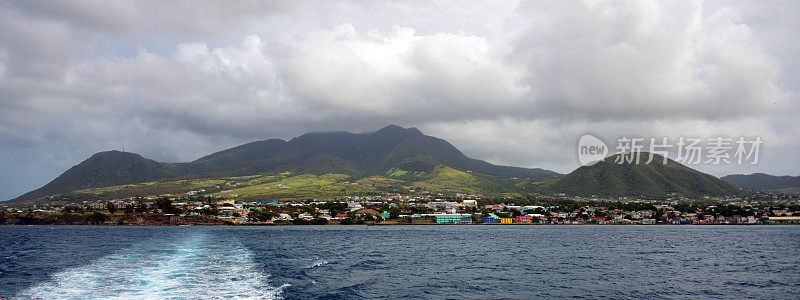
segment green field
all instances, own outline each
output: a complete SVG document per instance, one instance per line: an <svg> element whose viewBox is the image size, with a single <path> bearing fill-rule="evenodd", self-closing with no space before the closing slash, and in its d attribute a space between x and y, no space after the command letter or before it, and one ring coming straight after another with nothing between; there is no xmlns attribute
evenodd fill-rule
<svg viewBox="0 0 800 300"><path fill-rule="evenodd" d="M257 184L247 185L214 193L211 195L244 200L279 199L283 200L296 199L306 199L340 197L343 196L364 194L369 192L365 187L359 184L354 184L347 181L349 175L339 174L326 174L322 175L306 174L282 177L275 180L262 182Z"/></svg>
<svg viewBox="0 0 800 300"><path fill-rule="evenodd" d="M109 199L136 196L171 194L175 196L186 196L189 191L197 191L197 195L213 196L236 199L241 201L268 200L328 199L349 196L358 196L373 195L385 192L425 193L451 195L455 193L471 193L492 194L500 196L520 196L519 192L534 183L527 180L512 180L458 170L444 166L437 166L428 172L422 171L409 171L393 168L382 175L357 178L343 174L293 174L288 172L277 174L261 174L248 176L161 181L79 190L69 194L85 199Z"/></svg>
<svg viewBox="0 0 800 300"><path fill-rule="evenodd" d="M208 192L224 190L243 186L247 186L264 182L270 182L281 179L285 174L277 175L256 175L236 177L212 178L149 182L143 183L79 190L72 193L76 194L93 195L103 198L107 198L124 197L138 195L142 196L149 195L172 194L184 194L190 191L196 191L204 189Z"/></svg>

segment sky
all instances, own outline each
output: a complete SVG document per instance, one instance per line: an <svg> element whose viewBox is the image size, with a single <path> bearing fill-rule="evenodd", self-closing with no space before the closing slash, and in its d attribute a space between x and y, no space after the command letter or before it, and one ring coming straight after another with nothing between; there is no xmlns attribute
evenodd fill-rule
<svg viewBox="0 0 800 300"><path fill-rule="evenodd" d="M0 1L0 200L12 198L41 186L98 151L123 150L163 162L183 162L247 142L275 138L289 139L310 131L371 132L390 124L419 128L423 133L448 140L467 155L497 164L544 168L566 173L578 167L576 144L583 134L595 135L613 147L620 137L762 138L758 163L691 166L714 175L761 172L777 175L800 175L800 34L800 1L489 1L37 1Z"/></svg>

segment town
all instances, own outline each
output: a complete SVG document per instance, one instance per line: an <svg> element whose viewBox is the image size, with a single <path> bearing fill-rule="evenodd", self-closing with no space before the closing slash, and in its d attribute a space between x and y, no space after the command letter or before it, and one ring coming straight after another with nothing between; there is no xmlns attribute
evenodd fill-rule
<svg viewBox="0 0 800 300"><path fill-rule="evenodd" d="M194 191L181 195L166 194L91 202L74 203L54 201L25 209L0 206L0 224L75 224L148 225L147 217L159 217L164 221L153 225L185 224L212 225L281 225L422 224L559 224L568 225L591 224L675 224L800 224L800 199L795 195L788 194L758 193L746 198L724 198L689 201L669 199L653 200L623 197L619 198L548 196L539 195L521 199L497 199L480 195L455 194L451 197L386 193L367 197L356 196L322 200L317 199L286 201L272 200L238 201L233 198L203 195L201 191Z"/></svg>

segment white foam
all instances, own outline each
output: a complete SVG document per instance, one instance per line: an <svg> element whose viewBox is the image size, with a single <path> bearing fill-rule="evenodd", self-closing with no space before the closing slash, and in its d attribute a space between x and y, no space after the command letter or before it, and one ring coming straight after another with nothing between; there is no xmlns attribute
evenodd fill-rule
<svg viewBox="0 0 800 300"><path fill-rule="evenodd" d="M179 299L231 299L276 299L288 285L273 288L267 282L268 275L260 271L252 253L239 243L233 240L215 240L212 236L200 233L195 233L175 243L165 240L152 240L115 254L100 258L87 265L66 270L53 275L53 280L39 284L20 293L14 298L69 299L162 299L166 298Z"/></svg>
<svg viewBox="0 0 800 300"><path fill-rule="evenodd" d="M328 264L328 262L324 260L315 260L311 265L304 267L307 269L309 269L321 266Z"/></svg>

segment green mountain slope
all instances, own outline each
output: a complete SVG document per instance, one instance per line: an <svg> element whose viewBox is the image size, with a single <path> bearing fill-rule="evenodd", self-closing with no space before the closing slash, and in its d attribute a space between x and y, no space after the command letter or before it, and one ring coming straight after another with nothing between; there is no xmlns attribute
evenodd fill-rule
<svg viewBox="0 0 800 300"><path fill-rule="evenodd" d="M228 149L211 154L198 159L190 163L178 164L187 172L209 170L224 168L236 168L253 161L268 159L274 156L285 148L287 142L279 139L271 139L269 140L253 142Z"/></svg>
<svg viewBox="0 0 800 300"><path fill-rule="evenodd" d="M168 180L79 190L68 193L69 198L84 200L112 199L134 195L183 194L189 191L204 191L203 194L233 198L244 201L268 199L285 200L310 199L322 199L349 196L366 196L386 192L414 191L419 192L451 194L455 193L472 194L483 194L501 196L521 196L522 189L516 185L528 181L461 171L438 164L425 171L409 171L398 169L392 169L385 174L359 178L344 174L330 173L319 174L286 172L277 174L264 174L235 177L217 177L209 179L190 179Z"/></svg>
<svg viewBox="0 0 800 300"><path fill-rule="evenodd" d="M695 196L718 196L736 194L739 189L731 184L715 177L689 168L669 159L666 164L661 164L663 156L655 155L654 161L649 164L645 164L648 153L643 153L641 157L646 158L639 164L619 164L615 162L618 155L611 156L600 162L591 166L583 166L568 174L544 186L544 191L573 195L592 196L590 195L606 196L642 195L652 197L663 197L673 193L690 197Z"/></svg>
<svg viewBox="0 0 800 300"><path fill-rule="evenodd" d="M134 184L152 181L175 181L181 179L208 179L289 172L293 174L343 174L355 179L384 174L393 169L410 171L423 170L429 172L438 166L473 173L477 176L532 178L560 176L560 174L547 170L500 166L466 156L445 140L425 135L415 128L405 128L395 125L391 125L372 133L358 134L347 132L309 133L287 141L276 139L254 142L221 151L187 163L164 163L146 159L136 154L113 151L99 153L69 170L43 187L18 197L13 201L22 201L84 189Z"/></svg>
<svg viewBox="0 0 800 300"><path fill-rule="evenodd" d="M140 182L146 182L179 175L181 172L177 166L144 158L138 154L116 151L108 151L94 154L86 160L71 168L44 186L19 197L13 200L20 200L33 199L60 193L94 187L111 186Z"/></svg>
<svg viewBox="0 0 800 300"><path fill-rule="evenodd" d="M754 190L780 190L796 188L800 188L800 176L777 176L760 173L756 173L748 175L739 174L733 175L728 175L721 178L721 179L738 186Z"/></svg>

